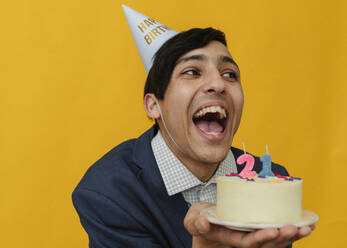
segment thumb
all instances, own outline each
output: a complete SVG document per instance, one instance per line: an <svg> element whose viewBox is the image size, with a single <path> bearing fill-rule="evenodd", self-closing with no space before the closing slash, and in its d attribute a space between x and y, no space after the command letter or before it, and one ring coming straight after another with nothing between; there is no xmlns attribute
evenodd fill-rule
<svg viewBox="0 0 347 248"><path fill-rule="evenodd" d="M205 216L200 215L200 211L209 207L215 205L207 202L198 202L200 203L193 204L188 211L185 217L184 221L184 225L187 230L191 235L196 236L209 231L210 229L210 224L206 218Z"/></svg>

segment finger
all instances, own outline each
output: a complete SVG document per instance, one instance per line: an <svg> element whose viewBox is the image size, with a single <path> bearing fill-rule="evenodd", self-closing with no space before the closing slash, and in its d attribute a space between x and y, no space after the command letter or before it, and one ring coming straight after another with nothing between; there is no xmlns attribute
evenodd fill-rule
<svg viewBox="0 0 347 248"><path fill-rule="evenodd" d="M279 231L277 229L273 228L268 228L260 230L259 230L252 232L232 231L232 234L220 233L218 238L222 238L224 240L224 244L226 244L239 247L258 247L265 242L267 242L274 239L279 235Z"/></svg>
<svg viewBox="0 0 347 248"><path fill-rule="evenodd" d="M316 226L310 227L312 226L302 226L304 227L300 227L298 232L296 236L293 238L293 242L305 237L311 234L315 227Z"/></svg>
<svg viewBox="0 0 347 248"><path fill-rule="evenodd" d="M251 233L243 238L242 243L249 246L260 246L261 244L268 243L272 241L277 239L279 236L279 230L276 228L266 228Z"/></svg>
<svg viewBox="0 0 347 248"><path fill-rule="evenodd" d="M299 232L298 234L300 238L306 237L307 236L311 234L312 230L310 226L304 226L299 228Z"/></svg>
<svg viewBox="0 0 347 248"><path fill-rule="evenodd" d="M279 235L279 231L274 228L269 228L260 230L253 232L248 232L232 230L218 225L210 224L210 230L202 236L207 240L214 241L226 245L240 247L258 247L265 242L275 239Z"/></svg>
<svg viewBox="0 0 347 248"><path fill-rule="evenodd" d="M285 242L289 244L288 242L290 242L298 233L298 228L296 226L292 225L286 225L282 227L281 227L279 231L280 231L280 234L278 239L277 240L278 243L282 243Z"/></svg>
<svg viewBox="0 0 347 248"><path fill-rule="evenodd" d="M184 225L188 232L192 235L198 235L202 232L206 231L206 228L210 227L209 226L209 224L205 217L200 215L200 211L204 209L213 205L213 204L205 202L200 202L202 203L197 203L192 205L188 211L185 217L184 221ZM200 230L197 228L202 228L202 230L198 231Z"/></svg>
<svg viewBox="0 0 347 248"><path fill-rule="evenodd" d="M285 225L279 229L279 235L275 239L268 241L264 243L263 244L262 248L267 248L274 247L278 248L281 247L285 247L291 244L295 238L298 233L298 228L293 225Z"/></svg>
<svg viewBox="0 0 347 248"><path fill-rule="evenodd" d="M250 234L247 232L237 231L229 229L225 227L218 225L211 224L209 232L203 234L203 237L207 240L213 241L217 243L231 246L244 247L240 244L242 244L241 240L242 240L244 236Z"/></svg>
<svg viewBox="0 0 347 248"><path fill-rule="evenodd" d="M195 221L194 222L195 227L198 232L198 234L202 234L206 233L210 231L211 224L209 222L205 217L200 215L201 216L197 216Z"/></svg>

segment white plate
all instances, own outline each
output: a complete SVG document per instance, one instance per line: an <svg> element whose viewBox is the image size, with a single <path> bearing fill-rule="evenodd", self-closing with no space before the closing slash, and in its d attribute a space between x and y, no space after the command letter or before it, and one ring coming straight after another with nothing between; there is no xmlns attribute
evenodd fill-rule
<svg viewBox="0 0 347 248"><path fill-rule="evenodd" d="M286 224L262 223L246 223L221 220L216 217L216 206L212 206L201 211L200 214L206 217L210 223L224 226L230 229L244 231L253 231L257 229L270 228L279 228L285 225ZM304 210L303 213L302 218L299 222L295 223L291 223L295 226L298 227L305 226L313 224L318 221L319 217L313 212L309 210Z"/></svg>

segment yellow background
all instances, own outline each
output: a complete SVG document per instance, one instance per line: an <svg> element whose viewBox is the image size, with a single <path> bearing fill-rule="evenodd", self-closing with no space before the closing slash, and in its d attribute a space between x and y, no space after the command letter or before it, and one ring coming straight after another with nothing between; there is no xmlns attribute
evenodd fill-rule
<svg viewBox="0 0 347 248"><path fill-rule="evenodd" d="M240 146L245 140L247 150L258 155L265 153L265 143L269 145L273 160L286 166L291 174L304 178L304 208L312 210L320 216L316 231L308 238L297 243L296 247L345 247L347 240L346 191L347 187L346 136L347 113L345 96L347 91L346 70L347 66L346 1L328 0L300 0L280 1L276 0L176 1L130 1L107 0L97 1L75 0L1 0L0 5L0 186L0 247L87 247L88 239L80 224L71 202L71 193L88 167L111 148L128 138L136 137L153 124L146 118L142 104L142 94L146 75L121 8L121 2L177 31L181 31L194 27L216 27L226 32L231 52L241 68L245 99L244 115L233 145Z"/></svg>

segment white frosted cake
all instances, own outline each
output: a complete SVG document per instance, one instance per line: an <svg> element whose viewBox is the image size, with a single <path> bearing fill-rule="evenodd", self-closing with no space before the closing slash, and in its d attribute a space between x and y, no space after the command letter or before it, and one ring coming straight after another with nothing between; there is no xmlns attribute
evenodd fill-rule
<svg viewBox="0 0 347 248"><path fill-rule="evenodd" d="M301 219L302 211L302 179L294 177L273 176L269 177L262 176L243 177L238 174L224 176L217 178L217 199L216 214L218 219L236 222L251 223L284 223L288 224L297 222Z"/></svg>

